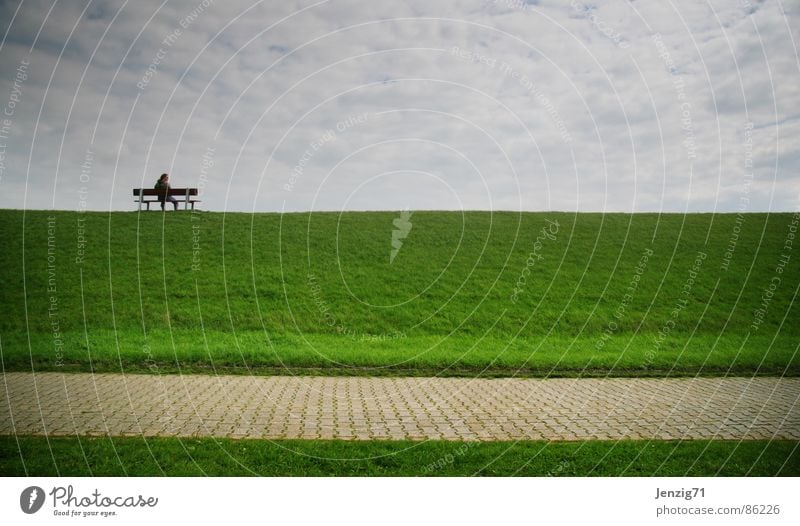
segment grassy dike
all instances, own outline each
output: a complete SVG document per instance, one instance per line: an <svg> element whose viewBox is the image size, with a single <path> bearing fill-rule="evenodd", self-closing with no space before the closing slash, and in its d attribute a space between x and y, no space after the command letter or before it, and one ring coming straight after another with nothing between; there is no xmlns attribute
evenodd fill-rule
<svg viewBox="0 0 800 526"><path fill-rule="evenodd" d="M449 212L414 212L409 219L411 227L392 259L392 238L399 212L266 214L220 213L89 213L1 210L0 215L0 306L0 351L4 370L88 370L103 371L407 375L595 375L646 376L710 374L798 374L799 309L796 297L800 283L800 260L786 242L798 220L793 214L690 215Z"/></svg>

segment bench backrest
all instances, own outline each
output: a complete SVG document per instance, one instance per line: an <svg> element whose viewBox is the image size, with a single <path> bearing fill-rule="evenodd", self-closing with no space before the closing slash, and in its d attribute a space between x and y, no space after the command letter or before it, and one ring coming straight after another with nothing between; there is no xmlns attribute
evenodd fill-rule
<svg viewBox="0 0 800 526"><path fill-rule="evenodd" d="M143 188L133 188L133 195L137 197L142 196L164 196L168 195L175 196L186 196L188 191L188 196L194 196L198 195L198 188L171 188L167 189Z"/></svg>

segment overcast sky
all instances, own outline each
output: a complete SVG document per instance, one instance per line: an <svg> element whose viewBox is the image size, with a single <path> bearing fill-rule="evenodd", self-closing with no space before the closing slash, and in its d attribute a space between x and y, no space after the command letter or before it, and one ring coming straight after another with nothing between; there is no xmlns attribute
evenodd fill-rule
<svg viewBox="0 0 800 526"><path fill-rule="evenodd" d="M173 186L201 187L204 209L240 211L451 209L605 211L792 211L800 207L800 4L776 1L523 1L519 0L295 1L34 1L0 2L0 112L0 208L133 210L132 187L152 187L159 173L170 172Z"/></svg>

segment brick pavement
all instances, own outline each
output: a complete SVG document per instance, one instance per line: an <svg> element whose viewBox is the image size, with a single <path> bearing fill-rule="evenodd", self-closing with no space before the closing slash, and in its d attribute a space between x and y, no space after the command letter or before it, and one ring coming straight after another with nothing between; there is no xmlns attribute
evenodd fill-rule
<svg viewBox="0 0 800 526"><path fill-rule="evenodd" d="M508 379L317 377L253 377L243 376L5 373L0 388L0 434L97 435L124 436L204 436L245 438L465 440L698 439L800 439L800 378L574 379Z"/></svg>

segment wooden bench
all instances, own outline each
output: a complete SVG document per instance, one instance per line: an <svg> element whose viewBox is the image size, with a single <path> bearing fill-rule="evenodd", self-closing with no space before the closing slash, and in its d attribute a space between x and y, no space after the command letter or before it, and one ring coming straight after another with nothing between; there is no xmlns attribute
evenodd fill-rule
<svg viewBox="0 0 800 526"><path fill-rule="evenodd" d="M192 199L198 195L198 188L172 188L166 189L144 188L133 188L133 194L138 205L138 210L140 211L144 203L148 212L150 203L160 203L166 200L166 196L174 196L179 198L178 202L183 202L185 206L184 208L188 210L191 204L191 210L194 210L194 206L196 202L202 202L198 199Z"/></svg>

